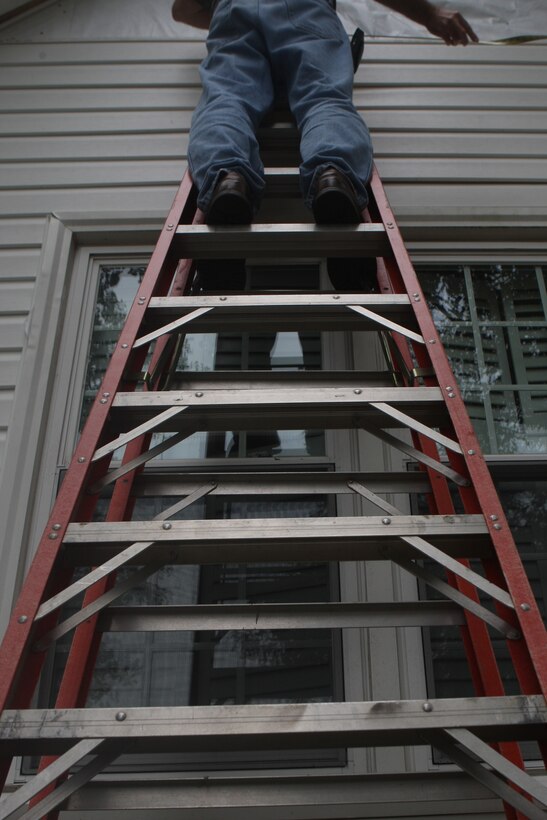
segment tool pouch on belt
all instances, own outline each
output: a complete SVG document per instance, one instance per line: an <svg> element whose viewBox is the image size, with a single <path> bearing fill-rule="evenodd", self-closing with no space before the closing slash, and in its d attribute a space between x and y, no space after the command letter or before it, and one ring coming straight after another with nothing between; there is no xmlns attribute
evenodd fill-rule
<svg viewBox="0 0 547 820"><path fill-rule="evenodd" d="M364 49L364 34L363 29L357 28L354 33L350 41L353 64L354 74L357 70L361 61Z"/></svg>
<svg viewBox="0 0 547 820"><path fill-rule="evenodd" d="M354 73L356 72L361 61L364 49L364 33L361 28L357 28L352 37L350 42L353 65ZM329 5L336 11L336 0L328 0Z"/></svg>

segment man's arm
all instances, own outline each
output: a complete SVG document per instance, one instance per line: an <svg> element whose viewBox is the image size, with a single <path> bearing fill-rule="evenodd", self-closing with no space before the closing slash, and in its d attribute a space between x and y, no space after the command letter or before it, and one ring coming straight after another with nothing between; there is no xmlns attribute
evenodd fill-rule
<svg viewBox="0 0 547 820"><path fill-rule="evenodd" d="M459 12L438 8L427 0L376 0L381 4L424 26L434 35L440 37L447 45L467 45L470 41L478 43L479 39L467 21Z"/></svg>
<svg viewBox="0 0 547 820"><path fill-rule="evenodd" d="M178 22L190 25L202 29L209 29L211 18L211 13L202 5L196 0L174 0L172 11L173 18Z"/></svg>

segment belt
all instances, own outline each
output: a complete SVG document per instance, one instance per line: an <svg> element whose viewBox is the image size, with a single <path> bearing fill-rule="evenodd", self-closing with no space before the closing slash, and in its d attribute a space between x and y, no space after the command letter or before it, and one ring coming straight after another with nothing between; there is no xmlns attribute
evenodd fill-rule
<svg viewBox="0 0 547 820"><path fill-rule="evenodd" d="M216 8L220 1L221 0L198 0L205 10L209 11L212 14ZM328 5L336 12L336 0L327 0Z"/></svg>

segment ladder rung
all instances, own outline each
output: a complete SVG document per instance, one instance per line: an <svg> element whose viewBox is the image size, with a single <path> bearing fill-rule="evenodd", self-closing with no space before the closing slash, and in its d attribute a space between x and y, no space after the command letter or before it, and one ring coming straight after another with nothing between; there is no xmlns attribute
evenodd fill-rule
<svg viewBox="0 0 547 820"><path fill-rule="evenodd" d="M407 295L386 295L342 294L283 296L278 294L270 296L232 296L226 295L195 297L160 297L151 299L146 318L145 330L154 330L172 321L181 319L199 310L210 309L191 318L182 329L186 332L220 332L227 330L266 332L270 331L343 330L378 330L378 322L351 309L351 306L366 308L381 317L415 330L416 324Z"/></svg>
<svg viewBox="0 0 547 820"><path fill-rule="evenodd" d="M315 495L347 493L354 493L347 482L358 482L377 493L421 493L430 492L430 484L425 472L364 473L304 472L274 472L270 473L253 471L248 473L210 472L183 473L164 475L160 473L142 474L136 478L133 492L134 496L178 496L189 495L207 484L216 484L210 495L263 495L282 494Z"/></svg>
<svg viewBox="0 0 547 820"><path fill-rule="evenodd" d="M307 820L319 817L318 807L327 807L330 820L346 820L357 817L375 820L387 811L398 812L403 818L410 804L418 816L425 817L434 799L441 805L455 806L464 798L466 802L477 800L483 802L487 796L483 787L470 778L463 779L459 774L450 772L446 777L440 772L415 772L408 777L391 774L329 774L323 770L320 775L280 775L256 777L251 773L231 778L209 777L206 781L198 774L177 780L168 775L162 778L145 780L119 774L115 778L105 778L82 788L68 800L66 810L84 818L86 812L103 812L102 817L118 820L126 817L128 805L135 811L135 820L216 820L235 818L242 820L256 820L258 805L262 817ZM208 761L194 754L191 763L198 761L204 769ZM283 764L288 765L289 757L284 751ZM335 757L332 763L338 769L341 762Z"/></svg>
<svg viewBox="0 0 547 820"><path fill-rule="evenodd" d="M227 604L184 606L161 606L109 607L101 614L99 627L102 631L119 632L150 631L265 630L352 628L413 627L461 625L465 622L462 608L448 601L418 601L420 602L351 603L247 604L231 605Z"/></svg>
<svg viewBox="0 0 547 820"><path fill-rule="evenodd" d="M121 432L147 423L155 431L178 431L192 426L195 430L234 430L310 428L336 429L370 423L383 427L407 429L403 423L387 416L371 404L385 402L423 423L433 426L443 426L447 420L447 413L440 389L435 387L369 387L362 385L353 388L332 386L326 387L285 387L254 389L222 389L119 393L113 402L111 418L114 429ZM177 408L186 408L183 412L169 415L166 411ZM153 421L163 413L156 426Z"/></svg>
<svg viewBox="0 0 547 820"><path fill-rule="evenodd" d="M64 559L68 564L82 566L99 565L115 556L125 545L140 542L151 542L151 546L143 556L140 552L135 562L139 564L163 561L168 564L216 563L253 561L259 563L274 561L384 560L418 558L424 557L400 539L420 535L454 558L487 557L491 555L491 546L484 518L479 515L429 516L392 516L296 518L232 520L190 520L74 523L69 525L64 540Z"/></svg>
<svg viewBox="0 0 547 820"><path fill-rule="evenodd" d="M288 157L286 157L284 162L279 164L271 165L265 168L265 182L266 184L265 195L270 198L281 197L288 197L301 199L300 177L298 168L296 164L290 167L286 167Z"/></svg>
<svg viewBox="0 0 547 820"><path fill-rule="evenodd" d="M153 707L117 709L6 710L0 719L0 754L59 754L79 740L91 737L120 741L120 751L129 741L131 753L169 751L239 750L330 747L344 746L349 747L430 744L430 732L464 727L489 742L511 739L523 740L541 737L547 722L547 706L542 695L505 697L457 698L428 701L428 709L424 710L424 700L329 703L274 704L191 707Z"/></svg>
<svg viewBox="0 0 547 820"><path fill-rule="evenodd" d="M250 257L275 257L313 258L332 257L371 257L388 256L389 245L383 225L370 223L347 226L320 226L304 223L273 223L228 227L211 227L203 225L182 225L177 228L176 250L181 258L209 258L214 259Z"/></svg>
<svg viewBox="0 0 547 820"><path fill-rule="evenodd" d="M334 384L343 387L356 387L365 384L369 387L394 387L394 374L389 371L347 371L303 370L285 371L281 370L231 371L223 370L221 371L176 371L170 382L170 389L175 390L203 390L226 389L282 388L295 386L310 388L318 388Z"/></svg>

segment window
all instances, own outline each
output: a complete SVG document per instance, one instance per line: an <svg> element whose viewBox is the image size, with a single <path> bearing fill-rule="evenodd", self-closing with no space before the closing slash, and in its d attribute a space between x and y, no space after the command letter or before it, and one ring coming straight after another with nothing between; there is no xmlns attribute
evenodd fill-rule
<svg viewBox="0 0 547 820"><path fill-rule="evenodd" d="M484 453L496 456L490 463L491 471L526 571L543 616L547 617L547 482L544 477L547 455L547 309L545 267L537 265L479 265L427 267L417 270L431 309ZM428 631L426 659L431 694L438 697L459 697L474 694L462 644L456 628L435 628ZM518 690L505 641L492 637L508 695Z"/></svg>
<svg viewBox="0 0 547 820"><path fill-rule="evenodd" d="M87 704L97 707L327 701L343 699L340 656L342 643L336 630L220 631L204 632L112 632L104 633ZM337 566L323 563L296 564L287 562L265 565L165 566L143 584L127 593L116 605L327 601L339 598ZM170 386L173 390L195 371L285 370L321 369L321 333L231 334L185 334ZM268 468L290 469L293 458L319 457L322 469L326 469L324 433L316 430L256 431L197 432L155 458L146 468L153 474L170 476L191 460L191 469L214 462L216 470L230 469L234 459L240 459L239 470L257 459L266 460ZM80 420L83 425L144 272L145 265L104 264L99 266L97 296ZM334 502L329 496L243 497L210 496L178 514L177 518L219 518L308 517L334 514ZM256 766L275 761L276 766L340 765L344 758L338 750L284 752L282 765L277 754L256 758ZM42 692L42 702L53 703L70 643L59 641ZM132 519L151 519L173 504L175 499L160 494L137 497ZM291 287L299 290L318 289L318 270L293 271ZM195 768L204 763L200 757L165 759L163 768ZM238 764L238 757L217 755L216 763L221 769ZM97 508L96 517L104 516L107 498ZM255 269L254 279L261 285L262 271ZM155 435L152 446L169 436Z"/></svg>

